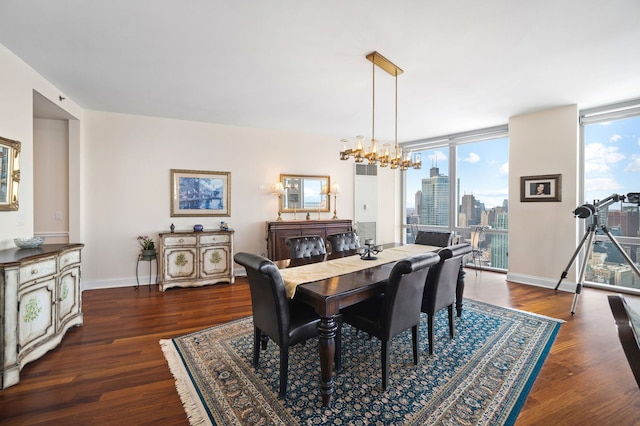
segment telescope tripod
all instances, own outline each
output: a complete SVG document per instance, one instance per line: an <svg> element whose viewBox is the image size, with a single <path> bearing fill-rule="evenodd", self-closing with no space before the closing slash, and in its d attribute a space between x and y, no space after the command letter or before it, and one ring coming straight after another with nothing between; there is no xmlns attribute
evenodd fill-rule
<svg viewBox="0 0 640 426"><path fill-rule="evenodd" d="M574 315L577 302L583 286L586 267L593 249L594 240L598 227L604 232L639 278L640 276L640 271L620 245L615 239L606 226L598 223L598 218L597 213L593 215L594 220L588 227L582 239L572 257L569 263L563 272L554 290L558 289L562 281L567 275L569 270L586 242L587 246L585 254L580 267L579 277L577 283L574 297L571 308L571 315Z"/></svg>

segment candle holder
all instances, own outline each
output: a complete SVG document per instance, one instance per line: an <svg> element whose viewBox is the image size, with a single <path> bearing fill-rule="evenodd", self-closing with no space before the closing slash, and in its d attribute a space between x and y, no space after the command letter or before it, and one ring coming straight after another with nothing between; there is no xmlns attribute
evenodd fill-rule
<svg viewBox="0 0 640 426"><path fill-rule="evenodd" d="M366 239L364 245L361 249L360 254L362 260L375 260L377 259L376 255L382 252L382 248L377 246L373 243L373 239Z"/></svg>

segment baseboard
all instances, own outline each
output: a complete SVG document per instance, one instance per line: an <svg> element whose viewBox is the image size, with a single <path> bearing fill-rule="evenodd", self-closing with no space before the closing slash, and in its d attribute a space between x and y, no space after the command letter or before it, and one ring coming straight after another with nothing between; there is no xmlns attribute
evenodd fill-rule
<svg viewBox="0 0 640 426"><path fill-rule="evenodd" d="M108 280L89 280L83 279L81 287L82 291L112 288L134 287L138 284L134 275L133 277ZM149 279L148 275L140 276L140 286L145 287L149 285ZM246 276L246 272L244 268L233 269L235 276ZM152 285L155 285L155 275L152 275Z"/></svg>
<svg viewBox="0 0 640 426"><path fill-rule="evenodd" d="M508 272L506 277L507 281L512 282L547 288L554 289L559 281L556 279L552 279L540 277L521 274L512 273ZM576 282L567 281L565 278L562 282L558 289L559 290L569 292L574 292L576 287Z"/></svg>

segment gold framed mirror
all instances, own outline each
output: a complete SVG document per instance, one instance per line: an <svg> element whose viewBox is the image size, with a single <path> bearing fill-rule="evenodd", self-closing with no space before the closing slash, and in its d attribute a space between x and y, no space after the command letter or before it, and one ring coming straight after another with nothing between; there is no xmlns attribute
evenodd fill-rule
<svg viewBox="0 0 640 426"><path fill-rule="evenodd" d="M18 195L18 186L20 179L19 161L21 142L0 137L0 211L19 210Z"/></svg>
<svg viewBox="0 0 640 426"><path fill-rule="evenodd" d="M285 191L281 199L281 212L330 212L330 199L329 195L330 181L330 176L312 175L303 175L281 174L280 181L283 185Z"/></svg>

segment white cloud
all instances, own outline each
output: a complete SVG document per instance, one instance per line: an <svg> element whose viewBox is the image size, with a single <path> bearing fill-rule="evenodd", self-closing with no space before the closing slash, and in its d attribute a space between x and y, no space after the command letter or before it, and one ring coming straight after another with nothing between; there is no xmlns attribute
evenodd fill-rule
<svg viewBox="0 0 640 426"><path fill-rule="evenodd" d="M474 163L478 163L476 162L480 161L480 156L472 152L467 156L467 157L462 159L463 162Z"/></svg>
<svg viewBox="0 0 640 426"><path fill-rule="evenodd" d="M614 134L610 137L609 142L610 142L614 143L622 139L622 136L618 134Z"/></svg>
<svg viewBox="0 0 640 426"><path fill-rule="evenodd" d="M587 179L585 181L585 187L588 192L596 192L600 191L605 192L616 191L623 188L614 178L608 177L603 178Z"/></svg>
<svg viewBox="0 0 640 426"><path fill-rule="evenodd" d="M438 161L443 160L447 160L447 156L441 151L437 150L432 153L433 154L428 155L428 160L434 164ZM431 164L429 164L429 167L431 167ZM424 165L424 161L423 159L423 163Z"/></svg>
<svg viewBox="0 0 640 426"><path fill-rule="evenodd" d="M635 155L635 154L631 156L631 161L624 170L624 172L640 172L640 155Z"/></svg>
<svg viewBox="0 0 640 426"><path fill-rule="evenodd" d="M590 143L585 148L585 170L587 174L591 172L606 173L610 170L609 165L616 163L624 159L625 155L619 152L619 148L616 146L605 146L600 143Z"/></svg>
<svg viewBox="0 0 640 426"><path fill-rule="evenodd" d="M508 175L509 171L509 162L505 163L499 168L499 174L502 175Z"/></svg>

